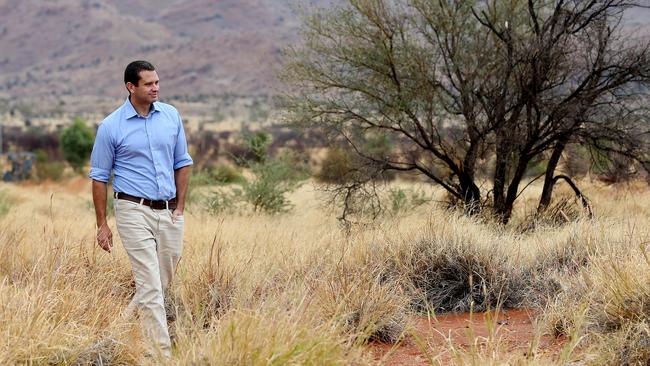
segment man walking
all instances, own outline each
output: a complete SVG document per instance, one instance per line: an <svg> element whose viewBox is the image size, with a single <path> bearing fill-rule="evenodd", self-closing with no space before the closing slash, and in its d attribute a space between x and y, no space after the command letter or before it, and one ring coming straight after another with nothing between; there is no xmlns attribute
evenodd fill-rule
<svg viewBox="0 0 650 366"><path fill-rule="evenodd" d="M97 240L100 247L109 252L113 249L112 234L107 224L106 213L107 185L112 170L114 176L113 185L115 214L118 232L130 260L136 284L136 293L127 309L127 313L139 308L144 333L161 352L164 357L170 357L170 341L164 304L164 292L170 284L182 251L183 229L184 224L183 213L189 176L189 167L193 162L188 152L184 130L179 113L173 106L158 102L159 79L153 65L146 61L134 61L125 68L124 80L129 96L124 104L103 120L98 129L91 158L92 191L97 223Z"/></svg>

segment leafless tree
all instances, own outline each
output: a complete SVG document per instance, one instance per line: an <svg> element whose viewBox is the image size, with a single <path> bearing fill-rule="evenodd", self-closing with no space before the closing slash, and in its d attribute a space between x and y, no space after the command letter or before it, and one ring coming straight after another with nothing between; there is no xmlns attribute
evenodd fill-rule
<svg viewBox="0 0 650 366"><path fill-rule="evenodd" d="M613 151L641 160L646 159L648 123L641 99L648 90L650 52L647 44L627 42L620 38L620 23L623 11L636 5L631 1L617 0L598 1L562 0L469 1L435 0L350 0L330 12L319 12L305 20L303 45L290 51L285 76L295 86L285 99L289 121L326 128L333 137L344 141L375 170L411 171L420 173L441 186L463 203L468 213L476 213L485 205L487 194L478 182L477 168L493 156L495 163L490 182L491 208L500 222L507 223L530 163L543 158L548 162L539 211L549 205L554 183L558 181L555 171L566 145L579 143ZM388 136L394 147L389 153L366 148L368 137Z"/></svg>

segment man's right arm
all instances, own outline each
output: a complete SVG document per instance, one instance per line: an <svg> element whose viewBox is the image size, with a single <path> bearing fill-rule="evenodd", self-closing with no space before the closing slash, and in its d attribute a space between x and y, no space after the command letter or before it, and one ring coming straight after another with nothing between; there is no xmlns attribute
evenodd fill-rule
<svg viewBox="0 0 650 366"><path fill-rule="evenodd" d="M107 200L107 186L114 161L114 149L108 128L105 124L101 124L98 129L91 156L91 167L89 176L92 180L92 192L97 224L97 241L101 248L109 252L112 247L112 234L107 224L106 206Z"/></svg>
<svg viewBox="0 0 650 366"><path fill-rule="evenodd" d="M113 245L112 240L112 233L109 227L108 227L106 211L107 195L107 183L95 180L92 180L92 192L97 224L97 240L100 247L108 252L110 252Z"/></svg>
<svg viewBox="0 0 650 366"><path fill-rule="evenodd" d="M97 226L99 227L102 225L107 223L106 214L107 192L107 183L95 180L92 180L92 189L93 201L95 209L96 218Z"/></svg>

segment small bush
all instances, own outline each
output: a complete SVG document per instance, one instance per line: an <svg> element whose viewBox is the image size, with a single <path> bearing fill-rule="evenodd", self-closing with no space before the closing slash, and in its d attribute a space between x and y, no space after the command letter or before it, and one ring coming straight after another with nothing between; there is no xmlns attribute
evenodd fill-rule
<svg viewBox="0 0 650 366"><path fill-rule="evenodd" d="M245 136L245 140L246 146L251 153L254 161L258 162L262 162L267 159L268 153L268 147L272 144L272 139L271 135L263 131L259 131L252 134Z"/></svg>
<svg viewBox="0 0 650 366"><path fill-rule="evenodd" d="M244 183L242 187L243 193L243 199L248 203L252 205L254 211L264 211L270 213L287 212L292 205L286 197L286 194L296 189L299 184L295 181L286 179L289 168L287 165L277 162L267 162L269 163L257 164L252 167L255 177L252 181Z"/></svg>
<svg viewBox="0 0 650 366"><path fill-rule="evenodd" d="M327 154L321 163L320 169L316 176L320 182L337 185L341 185L349 182L360 181L365 181L386 182L394 180L397 177L395 171L387 170L383 170L383 165L381 164L365 160L351 151L338 147L327 150Z"/></svg>
<svg viewBox="0 0 650 366"><path fill-rule="evenodd" d="M303 181L309 177L308 166L295 155L291 154L286 154L273 159L267 159L261 162L250 162L250 170L254 176L250 181L246 181L237 171L229 170L218 171L214 174L221 174L222 179L238 183L240 187L229 190L216 190L204 198L204 204L209 213L215 214L223 212L231 212L242 208L240 204L250 205L254 212L279 213L288 211L292 206L286 195L299 187Z"/></svg>
<svg viewBox="0 0 650 366"><path fill-rule="evenodd" d="M73 168L76 172L81 172L92 151L94 139L92 131L81 118L76 118L71 126L64 130L61 136L61 148L65 159Z"/></svg>
<svg viewBox="0 0 650 366"><path fill-rule="evenodd" d="M252 181L247 182L242 185L242 197L244 201L251 205L254 212L263 211L269 213L279 213L288 211L292 206L285 194L292 192L300 186L302 181L309 176L307 165L300 162L295 155L287 154L280 157L262 162L253 164L251 169L255 177Z"/></svg>
<svg viewBox="0 0 650 366"><path fill-rule="evenodd" d="M191 187L195 187L208 185L212 184L212 179L210 174L208 170L201 170L199 171L195 171L190 175L189 186Z"/></svg>

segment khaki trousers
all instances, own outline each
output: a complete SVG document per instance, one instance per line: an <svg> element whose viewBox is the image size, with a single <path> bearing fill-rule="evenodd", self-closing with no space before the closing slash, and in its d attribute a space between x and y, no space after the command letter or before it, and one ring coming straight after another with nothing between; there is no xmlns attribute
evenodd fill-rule
<svg viewBox="0 0 650 366"><path fill-rule="evenodd" d="M156 210L141 204L120 199L115 199L114 204L117 227L119 235L130 260L135 279L136 289L135 295L125 311L125 317L131 316L135 310L139 310L143 331L151 346L158 348L164 357L171 356L171 346L164 303L164 293L172 282L176 267L180 259L182 250L184 221L182 216L172 223L170 210Z"/></svg>

